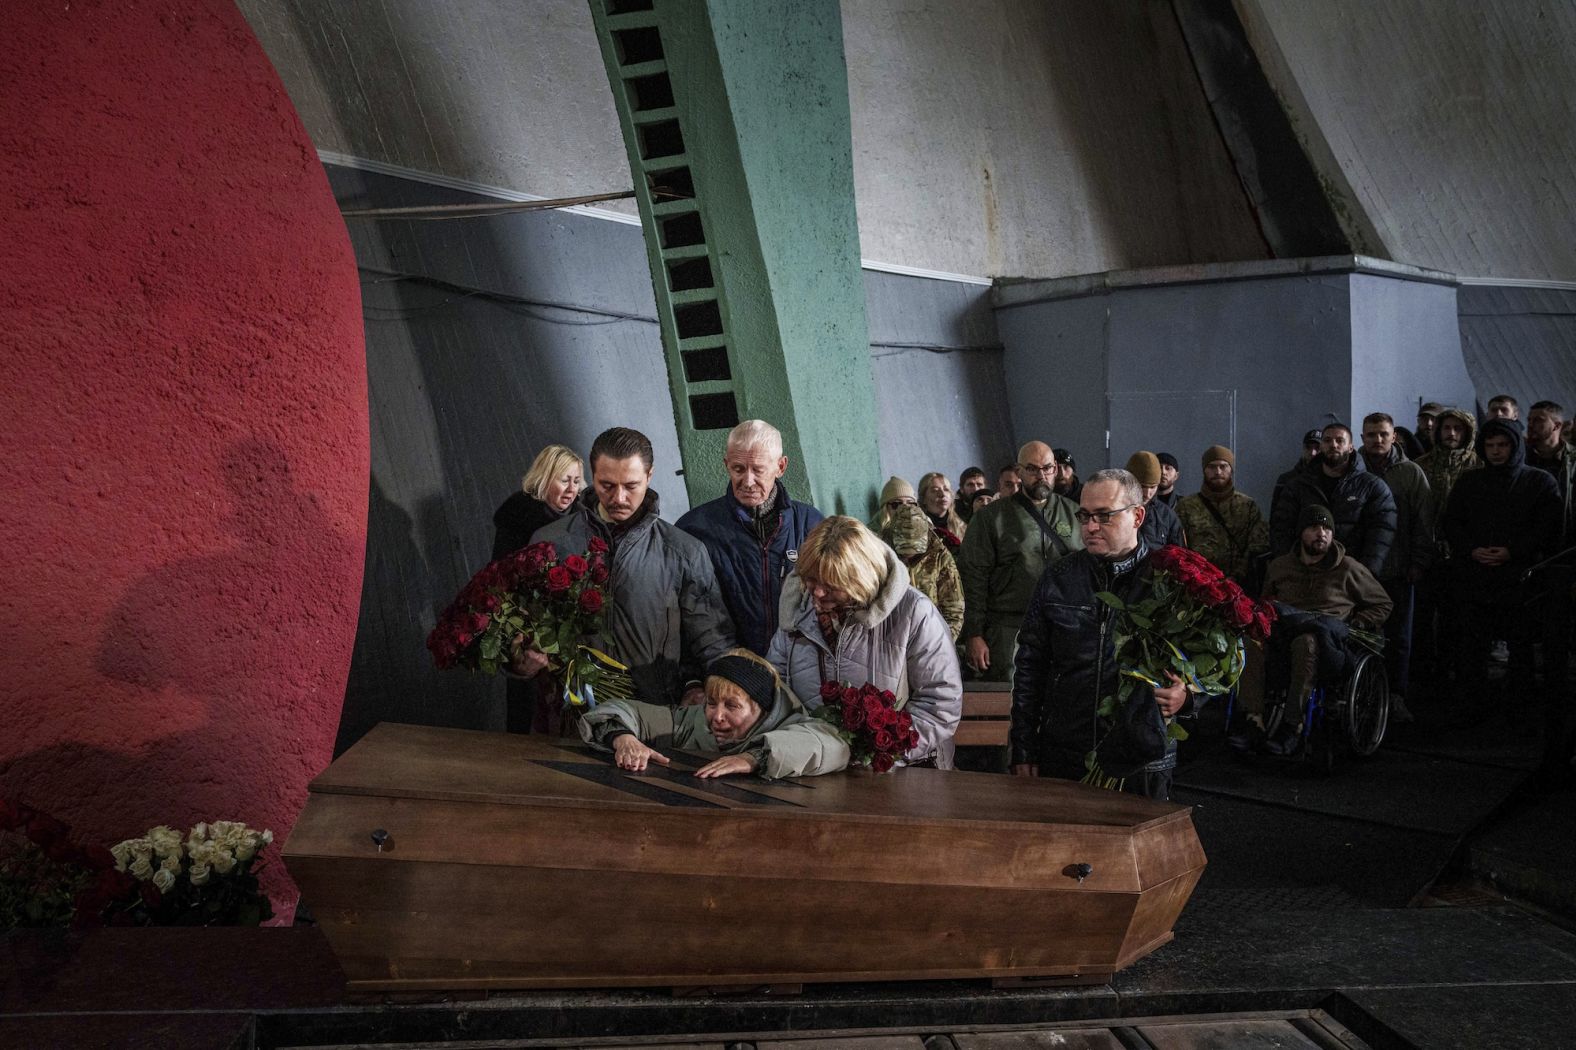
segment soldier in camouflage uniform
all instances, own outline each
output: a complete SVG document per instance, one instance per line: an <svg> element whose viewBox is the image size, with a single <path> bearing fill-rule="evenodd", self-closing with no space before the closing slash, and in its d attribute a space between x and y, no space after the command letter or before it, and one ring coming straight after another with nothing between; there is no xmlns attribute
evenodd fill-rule
<svg viewBox="0 0 1576 1050"><path fill-rule="evenodd" d="M1474 449L1476 422L1471 414L1457 408L1446 408L1439 413L1436 420L1435 441L1433 449L1415 461L1426 475L1434 503L1434 517L1436 521L1441 518L1455 483L1466 471L1484 466L1482 460Z"/></svg>
<svg viewBox="0 0 1576 1050"><path fill-rule="evenodd" d="M911 585L919 590L937 606L951 631L953 642L957 640L964 621L964 597L961 579L955 560L941 537L932 527L925 513L918 506L902 505L892 511L887 525L881 530L881 536L895 551L907 567Z"/></svg>
<svg viewBox="0 0 1576 1050"><path fill-rule="evenodd" d="M1177 507L1190 548L1203 555L1239 584L1247 579L1257 558L1268 550L1268 527L1254 499L1234 490L1234 456L1230 449L1216 445L1206 450L1202 457L1204 483L1201 491L1180 500Z"/></svg>

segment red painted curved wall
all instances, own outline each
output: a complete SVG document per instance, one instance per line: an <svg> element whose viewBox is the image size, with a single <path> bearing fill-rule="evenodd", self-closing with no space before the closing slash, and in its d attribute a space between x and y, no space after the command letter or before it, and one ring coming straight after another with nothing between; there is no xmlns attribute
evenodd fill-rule
<svg viewBox="0 0 1576 1050"><path fill-rule="evenodd" d="M0 684L5 700L0 746L0 791L65 818L90 837L111 842L155 824L231 818L274 829L281 843L305 798L305 783L329 762L354 636L363 561L368 481L366 374L358 281L348 237L311 143L262 49L230 0L42 0L4 5L5 47L0 50L0 452ZM276 855L264 878L287 920L297 897Z"/></svg>

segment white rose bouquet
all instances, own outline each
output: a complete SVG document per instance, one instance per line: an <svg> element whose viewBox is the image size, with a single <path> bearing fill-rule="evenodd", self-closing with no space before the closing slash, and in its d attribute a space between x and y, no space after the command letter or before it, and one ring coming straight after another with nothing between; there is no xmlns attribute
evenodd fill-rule
<svg viewBox="0 0 1576 1050"><path fill-rule="evenodd" d="M254 872L260 851L273 841L272 831L256 831L237 821L198 823L186 836L167 826L154 827L140 837L126 840L111 848L117 870L128 873L144 885L125 906L132 923L139 925L210 926L223 925L255 926L273 916L271 902L261 890Z"/></svg>

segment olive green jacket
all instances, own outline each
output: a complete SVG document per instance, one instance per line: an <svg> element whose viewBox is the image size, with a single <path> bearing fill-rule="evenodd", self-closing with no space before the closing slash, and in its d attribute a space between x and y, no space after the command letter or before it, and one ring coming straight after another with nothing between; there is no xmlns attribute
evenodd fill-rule
<svg viewBox="0 0 1576 1050"><path fill-rule="evenodd" d="M1078 506L1063 496L1052 494L1042 512L1056 539L1046 539L1031 512L1032 503L1020 493L977 509L958 555L964 595L963 639L983 636L988 627L1008 626L1017 631L1043 570L1070 553L1084 548L1075 516Z"/></svg>
<svg viewBox="0 0 1576 1050"><path fill-rule="evenodd" d="M1176 511L1182 522L1190 548L1202 555L1228 576L1239 582L1246 578L1255 559L1269 550L1268 526L1260 510L1253 498L1232 490L1223 499L1211 501L1220 516L1219 520L1211 513L1207 495L1201 491L1179 500Z"/></svg>
<svg viewBox="0 0 1576 1050"><path fill-rule="evenodd" d="M610 751L614 736L632 732L638 740L662 753L670 749L715 754L747 753L756 760L756 774L766 779L824 774L846 769L852 755L846 742L829 724L805 714L798 700L783 687L771 711L764 713L743 740L723 747L708 728L703 705L671 707L630 700L603 701L580 719L581 736L593 747Z"/></svg>

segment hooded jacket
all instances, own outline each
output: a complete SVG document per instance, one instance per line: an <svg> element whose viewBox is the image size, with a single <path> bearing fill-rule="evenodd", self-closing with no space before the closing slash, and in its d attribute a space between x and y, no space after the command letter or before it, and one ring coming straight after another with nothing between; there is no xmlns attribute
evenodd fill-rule
<svg viewBox="0 0 1576 1050"><path fill-rule="evenodd" d="M914 550L924 543L924 549L913 562L905 561L911 583L938 607L956 642L963 623L964 601L960 574L953 555L942 537L931 525L929 515L917 508L912 508L913 513L907 515L895 514L880 536L903 558L905 549Z"/></svg>
<svg viewBox="0 0 1576 1050"><path fill-rule="evenodd" d="M1141 540L1133 553L1115 565L1082 549L1048 568L1037 585L1019 632L1013 684L1010 740L1013 764L1039 764L1043 775L1081 777L1086 754L1110 737L1102 737L1096 711L1102 697L1118 695L1119 670L1115 655L1112 609L1095 597L1097 592L1108 591L1130 604L1148 596L1154 583L1148 549ZM1126 710L1149 715L1161 738L1165 727L1151 688L1140 683L1129 701ZM1165 738L1158 757L1147 759L1142 768L1155 773L1176 766L1176 742ZM1125 775L1104 762L1109 775Z"/></svg>
<svg viewBox="0 0 1576 1050"><path fill-rule="evenodd" d="M719 590L708 553L702 543L659 517L659 494L650 489L634 524L616 538L614 528L599 516L596 492L588 490L560 519L538 531L535 541L553 543L560 557L585 552L593 535L610 544L610 603L601 640L612 655L630 666L633 676L644 695L676 699L684 682L699 679L706 664L735 646L733 625Z"/></svg>
<svg viewBox="0 0 1576 1050"><path fill-rule="evenodd" d="M587 743L601 750L612 750L613 737L631 732L639 741L661 752L676 750L716 754L750 753L756 761L756 775L769 779L836 772L847 767L852 756L846 742L829 724L806 715L796 698L784 687L779 688L771 710L765 711L742 740L725 746L720 744L708 726L704 706L667 707L630 700L603 701L580 719L580 733Z"/></svg>
<svg viewBox="0 0 1576 1050"><path fill-rule="evenodd" d="M772 499L776 525L767 533L759 527L753 513L737 501L730 488L719 498L692 509L678 520L677 527L705 544L740 644L763 657L778 624L778 606L783 582L793 569L797 553L809 532L822 520L822 513L811 505L792 500L781 481L777 481Z"/></svg>
<svg viewBox="0 0 1576 1050"><path fill-rule="evenodd" d="M1327 506L1335 516L1335 537L1376 576L1381 571L1393 545L1397 519L1395 502L1388 486L1367 469L1359 452L1354 448L1347 473L1333 480L1332 494L1326 495L1321 484L1324 460L1322 454L1295 468L1277 482L1270 515L1269 536L1271 550L1291 550L1298 539L1297 520L1304 505Z"/></svg>
<svg viewBox="0 0 1576 1050"><path fill-rule="evenodd" d="M1452 560L1464 597L1490 604L1507 604L1517 599L1523 573L1544 556L1554 553L1559 539L1562 507L1556 482L1547 472L1525 465L1525 444L1521 429L1509 421L1493 419L1483 424L1483 439L1502 435L1511 441L1511 454L1505 465L1489 465L1462 474L1453 487L1444 513L1443 530L1453 554ZM1483 565L1470 557L1471 550L1483 547L1506 547L1510 553L1509 563L1497 566Z"/></svg>
<svg viewBox="0 0 1576 1050"><path fill-rule="evenodd" d="M1363 564L1348 556L1343 545L1336 540L1323 558L1312 564L1303 563L1296 543L1291 551L1272 560L1267 569L1262 596L1308 612L1334 617L1355 627L1376 632L1392 612L1393 602L1379 581Z"/></svg>
<svg viewBox="0 0 1576 1050"><path fill-rule="evenodd" d="M767 657L797 697L811 709L820 706L819 690L823 682L836 681L857 686L869 683L895 694L897 708L908 711L921 741L905 758L914 763L935 756L939 768L952 768L953 738L961 713L961 670L949 627L933 603L910 584L906 568L894 552L886 548L883 583L870 604L849 614L837 636L835 648L825 642L812 603L797 572L785 580L780 608L780 627L773 639Z"/></svg>
<svg viewBox="0 0 1576 1050"><path fill-rule="evenodd" d="M1439 413L1437 420L1453 419L1464 426L1466 435L1462 447L1455 450L1447 449L1435 441L1434 447L1416 461L1428 480L1436 523L1440 521L1455 483L1467 471L1481 467L1483 462L1474 449L1477 428L1475 419L1471 414L1457 408L1448 408Z"/></svg>
<svg viewBox="0 0 1576 1050"><path fill-rule="evenodd" d="M1381 479L1390 490L1396 506L1397 522L1395 538L1385 562L1377 575L1380 580L1392 581L1405 579L1409 572L1422 573L1433 560L1436 551L1434 502L1426 475L1421 467L1407 458L1398 440L1379 468L1370 468L1370 472Z"/></svg>

